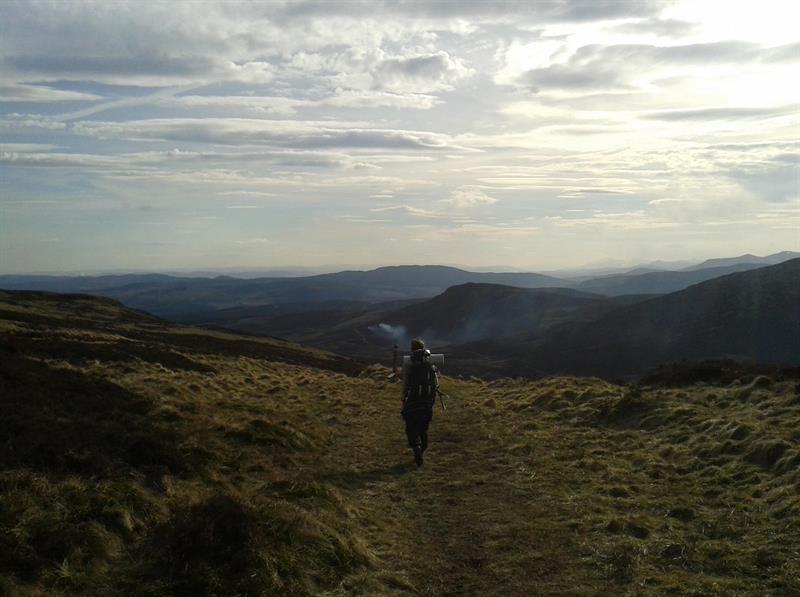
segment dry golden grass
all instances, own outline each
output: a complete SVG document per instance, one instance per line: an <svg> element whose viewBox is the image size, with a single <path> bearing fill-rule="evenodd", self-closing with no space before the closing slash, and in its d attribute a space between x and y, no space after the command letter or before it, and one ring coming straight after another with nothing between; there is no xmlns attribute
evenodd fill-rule
<svg viewBox="0 0 800 597"><path fill-rule="evenodd" d="M590 378L482 381L445 379L442 384L451 397L444 413L437 404L425 466L417 470L405 445L396 386L386 380L387 369L371 366L355 377L348 361L297 347L195 329L185 330L122 310L112 302L0 293L0 398L3 407L0 485L0 594L17 595L641 595L790 595L800 593L800 389L796 382L761 377L719 386L698 384L684 388L621 386Z"/></svg>

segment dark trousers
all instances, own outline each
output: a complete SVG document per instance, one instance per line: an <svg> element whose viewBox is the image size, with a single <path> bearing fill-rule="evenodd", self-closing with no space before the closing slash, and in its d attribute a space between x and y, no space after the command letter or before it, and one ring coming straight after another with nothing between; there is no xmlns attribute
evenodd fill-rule
<svg viewBox="0 0 800 597"><path fill-rule="evenodd" d="M416 411L407 412L403 414L406 426L406 433L409 447L413 449L417 446L420 446L423 453L426 449L428 444L428 429L432 416L432 410L414 410Z"/></svg>

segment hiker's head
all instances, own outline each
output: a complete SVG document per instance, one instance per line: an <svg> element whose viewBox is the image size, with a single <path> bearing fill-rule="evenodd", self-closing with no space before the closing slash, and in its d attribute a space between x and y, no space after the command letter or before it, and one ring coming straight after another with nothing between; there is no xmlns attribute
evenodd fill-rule
<svg viewBox="0 0 800 597"><path fill-rule="evenodd" d="M416 338L411 340L411 350L413 351L420 350L425 348L425 344L423 340L418 338Z"/></svg>

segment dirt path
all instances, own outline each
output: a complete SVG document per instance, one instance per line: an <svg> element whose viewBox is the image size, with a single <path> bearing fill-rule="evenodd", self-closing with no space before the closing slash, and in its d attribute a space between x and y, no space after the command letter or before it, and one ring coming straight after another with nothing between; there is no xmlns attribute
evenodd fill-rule
<svg viewBox="0 0 800 597"><path fill-rule="evenodd" d="M579 563L582 551L579 537L569 529L570 507L561 497L565 482L564 463L557 462L569 445L550 445L537 448L508 446L508 433L479 396L469 393L466 384L461 392L455 389L446 413L437 405L430 431L431 444L423 468L417 469L406 446L395 387L376 392L369 407L352 412L347 422L348 432L337 435L331 452L338 455L329 478L358 503L357 517L387 576L404 579L407 585L396 587L399 593L426 595L572 595L577 584L589 595L600 589L597 578L588 577Z"/></svg>

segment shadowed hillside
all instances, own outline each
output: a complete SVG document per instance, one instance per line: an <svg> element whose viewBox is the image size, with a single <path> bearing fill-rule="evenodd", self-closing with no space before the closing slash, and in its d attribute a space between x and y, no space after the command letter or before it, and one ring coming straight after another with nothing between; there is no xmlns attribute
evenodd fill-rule
<svg viewBox="0 0 800 597"><path fill-rule="evenodd" d="M387 381L388 370L287 343L173 325L123 308L114 301L78 296L0 292L0 489L0 595L182 595L562 595L663 594L788 595L800 592L800 471L800 388L797 381L732 369L662 370L641 385L622 386L592 378L478 381L442 379L449 410L436 409L425 466L416 469L405 446L398 406L398 387Z"/></svg>
<svg viewBox="0 0 800 597"><path fill-rule="evenodd" d="M583 324L567 324L550 331L544 340L536 339L506 349L514 371L531 373L568 371L572 373L611 376L639 374L656 365L684 359L693 360L728 358L750 359L757 362L800 365L800 258L782 264L729 275L692 286L685 290L612 311L595 321Z"/></svg>
<svg viewBox="0 0 800 597"><path fill-rule="evenodd" d="M563 288L531 289L485 284L467 284L452 287L436 297L423 303L409 306L387 314L386 323L406 329L403 345L413 337L423 337L436 344L451 344L491 337L509 336L525 332L533 332L566 318L580 308L602 301L602 297Z"/></svg>
<svg viewBox="0 0 800 597"><path fill-rule="evenodd" d="M616 307L641 301L648 297L632 296L610 298L562 288L529 289L489 284L470 284L452 287L430 300L414 300L366 305L354 309L318 307L305 312L296 306L290 310L278 307L267 307L219 311L201 316L194 323L243 332L273 335L368 361L386 353L396 343L406 347L412 337L424 337L429 345L438 347L490 338L503 338L528 334L539 334L559 323L591 320ZM454 354L456 359L460 358L458 348Z"/></svg>

